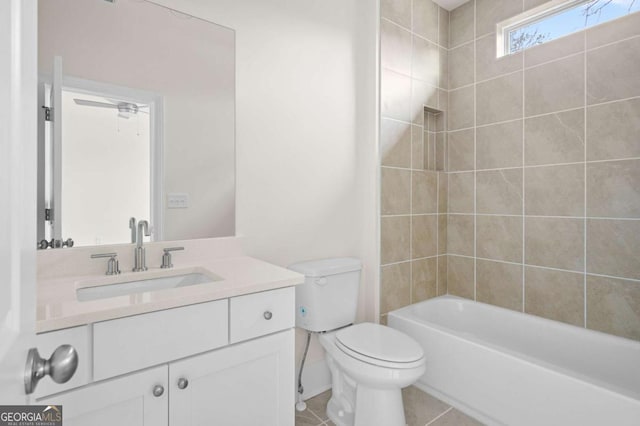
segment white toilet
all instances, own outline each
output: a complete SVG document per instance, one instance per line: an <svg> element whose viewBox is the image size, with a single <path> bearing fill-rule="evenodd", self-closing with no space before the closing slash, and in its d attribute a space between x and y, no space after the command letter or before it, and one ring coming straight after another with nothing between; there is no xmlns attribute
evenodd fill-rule
<svg viewBox="0 0 640 426"><path fill-rule="evenodd" d="M332 396L327 407L327 415L337 426L405 426L401 389L415 382L425 372L425 358L421 346L410 337L394 329L374 323L353 324L356 314L361 265L360 260L353 258L332 258L298 263L288 267L306 276L305 283L296 287L296 326L314 332L321 332L319 340L325 350L332 377Z"/></svg>

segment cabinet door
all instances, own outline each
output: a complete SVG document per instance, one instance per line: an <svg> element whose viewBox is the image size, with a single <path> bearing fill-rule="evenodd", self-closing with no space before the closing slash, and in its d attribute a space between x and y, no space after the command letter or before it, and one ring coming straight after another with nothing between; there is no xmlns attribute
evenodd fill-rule
<svg viewBox="0 0 640 426"><path fill-rule="evenodd" d="M44 398L38 402L42 404L63 405L64 426L111 426L116 425L139 426L159 426L168 424L168 405L167 366L163 366L92 385L52 397ZM154 396L153 392L154 386L163 386L163 393L159 396Z"/></svg>
<svg viewBox="0 0 640 426"><path fill-rule="evenodd" d="M170 409L170 425L175 426L251 426L255 425L268 426L294 426L294 333L291 329L276 334L252 340L170 364L169 369L169 379L171 392ZM188 385L182 389L178 386L180 379L187 379Z"/></svg>

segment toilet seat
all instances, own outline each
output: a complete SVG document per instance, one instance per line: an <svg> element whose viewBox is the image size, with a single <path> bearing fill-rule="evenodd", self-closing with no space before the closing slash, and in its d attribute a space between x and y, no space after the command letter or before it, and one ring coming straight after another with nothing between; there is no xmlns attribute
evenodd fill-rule
<svg viewBox="0 0 640 426"><path fill-rule="evenodd" d="M415 340L396 330L386 326L372 323L360 323L338 331L335 335L335 345L343 352L349 356L369 364L396 369L406 369L418 367L424 363L424 353L421 347Z"/></svg>

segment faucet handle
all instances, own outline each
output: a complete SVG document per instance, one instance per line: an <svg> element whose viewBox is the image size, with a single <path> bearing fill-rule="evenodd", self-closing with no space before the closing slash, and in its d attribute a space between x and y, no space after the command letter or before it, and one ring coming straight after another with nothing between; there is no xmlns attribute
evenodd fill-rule
<svg viewBox="0 0 640 426"><path fill-rule="evenodd" d="M162 257L162 263L161 268L164 269L172 268L173 267L171 254L172 251L177 251L184 250L184 247L171 247L169 248L165 248L163 249L164 253Z"/></svg>
<svg viewBox="0 0 640 426"><path fill-rule="evenodd" d="M92 254L90 258L104 258L108 257L110 258L107 263L107 268L106 275L117 275L121 273L119 266L119 262L117 258L117 253L113 252L113 253Z"/></svg>

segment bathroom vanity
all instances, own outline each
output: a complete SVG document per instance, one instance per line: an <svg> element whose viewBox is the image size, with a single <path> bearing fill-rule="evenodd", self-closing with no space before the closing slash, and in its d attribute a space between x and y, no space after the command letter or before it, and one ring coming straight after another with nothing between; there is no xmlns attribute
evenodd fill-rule
<svg viewBox="0 0 640 426"><path fill-rule="evenodd" d="M82 265L67 273L55 260L63 254L48 252L40 256L41 275L38 284L37 349L46 358L60 345L69 343L77 350L79 361L77 371L68 382L59 385L46 377L39 382L34 393L38 404L62 404L66 425L202 425L206 424L237 425L263 424L276 426L293 425L294 381L294 320L295 286L303 281L303 275L240 254L233 239L217 239L184 241L186 253L199 252L197 257L183 256L173 269L162 271L156 265L145 272L127 272L129 246L120 246L123 274L110 276L94 272L97 264L81 260L95 247L67 250L65 263ZM124 285L159 276L176 276L194 271L218 278L211 282L119 295L97 290L89 300L80 300L77 295L115 285ZM148 245L150 258L157 257L165 244L157 243Z"/></svg>

